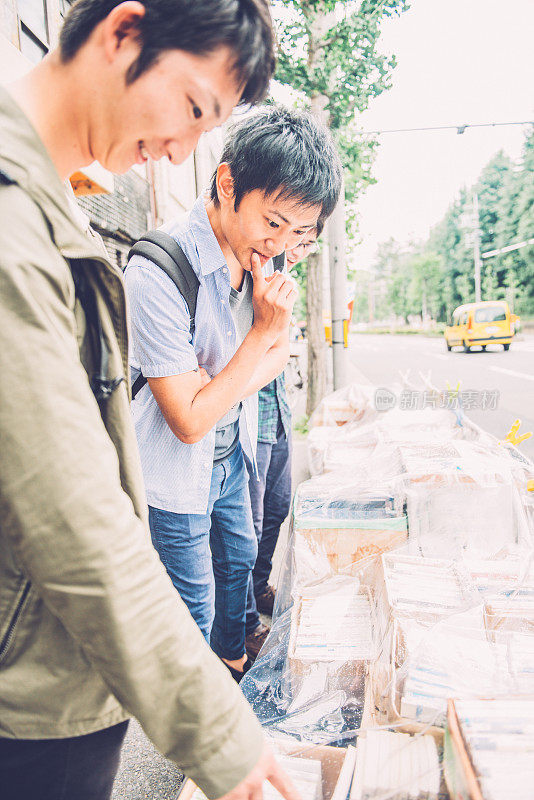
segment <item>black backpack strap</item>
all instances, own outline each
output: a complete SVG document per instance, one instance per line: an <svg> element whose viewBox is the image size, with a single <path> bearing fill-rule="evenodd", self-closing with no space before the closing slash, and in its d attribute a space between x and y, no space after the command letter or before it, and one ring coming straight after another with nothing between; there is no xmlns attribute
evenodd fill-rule
<svg viewBox="0 0 534 800"><path fill-rule="evenodd" d="M108 378L108 370L110 353L108 345L104 335L93 289L90 285L84 272L77 262L71 261L71 271L75 287L75 293L81 304L85 314L88 333L91 339L93 351L96 359L96 371L89 378L91 388L99 404L109 398L124 378L120 376L113 378Z"/></svg>
<svg viewBox="0 0 534 800"><path fill-rule="evenodd" d="M88 376L91 388L102 410L102 402L108 399L123 380L122 376L108 378L108 370L110 353L107 342L103 333L101 321L98 311L94 292L79 264L71 259L70 264L76 295L80 302L86 318L87 331L90 338L96 362L96 370L94 374ZM7 173L0 169L0 185L12 185L17 182Z"/></svg>
<svg viewBox="0 0 534 800"><path fill-rule="evenodd" d="M195 327L195 318L200 282L184 252L172 236L160 230L153 230L144 235L129 251L128 260L135 255L141 256L149 260L165 272L172 281L186 302L190 318L190 331L192 335ZM141 389L148 381L141 372L132 384L132 401Z"/></svg>
<svg viewBox="0 0 534 800"><path fill-rule="evenodd" d="M282 253L272 258L274 271L278 271L283 272L285 265L285 253Z"/></svg>
<svg viewBox="0 0 534 800"><path fill-rule="evenodd" d="M15 182L10 176L10 175L1 169L0 170L0 184L7 185L11 185L15 184Z"/></svg>
<svg viewBox="0 0 534 800"><path fill-rule="evenodd" d="M134 255L139 255L151 261L164 271L176 286L184 298L189 312L192 328L193 328L200 282L189 261L181 248L172 236L160 230L156 230L147 232L129 251L128 260Z"/></svg>

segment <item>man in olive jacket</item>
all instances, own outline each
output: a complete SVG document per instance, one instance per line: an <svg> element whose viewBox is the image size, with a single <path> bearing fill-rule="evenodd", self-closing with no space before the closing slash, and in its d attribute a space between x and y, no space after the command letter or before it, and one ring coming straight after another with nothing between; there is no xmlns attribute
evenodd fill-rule
<svg viewBox="0 0 534 800"><path fill-rule="evenodd" d="M227 670L212 653L174 589L150 542L139 462L129 408L126 308L121 274L107 261L98 241L89 239L73 221L62 182L76 169L95 160L119 173L135 162L167 155L178 164L190 153L202 131L219 124L239 101L254 102L263 97L273 66L271 22L264 0L164 0L115 4L110 0L80 0L67 17L58 49L8 91L0 88L0 793L4 800L102 800L109 797L128 716L135 715L156 746L195 780L211 799L224 795L240 800L259 795L263 779L268 778L288 797L294 797L292 787L275 762L257 722Z"/></svg>

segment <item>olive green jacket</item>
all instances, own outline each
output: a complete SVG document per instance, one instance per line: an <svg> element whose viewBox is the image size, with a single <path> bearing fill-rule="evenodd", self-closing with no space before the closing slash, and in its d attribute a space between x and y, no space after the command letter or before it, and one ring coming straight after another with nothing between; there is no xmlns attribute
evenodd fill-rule
<svg viewBox="0 0 534 800"><path fill-rule="evenodd" d="M75 293L72 268L80 270L93 287L103 332L110 351L109 377L128 376L127 325L122 275L72 220L64 187L41 141L24 114L6 91L0 88L0 222L0 738L63 738L97 731L134 715L160 751L185 771L212 798L231 790L250 770L259 757L263 739L260 726L225 667L210 650L169 579L150 541L140 467L129 407L129 388L125 378L100 410L87 379L95 367L84 315Z"/></svg>

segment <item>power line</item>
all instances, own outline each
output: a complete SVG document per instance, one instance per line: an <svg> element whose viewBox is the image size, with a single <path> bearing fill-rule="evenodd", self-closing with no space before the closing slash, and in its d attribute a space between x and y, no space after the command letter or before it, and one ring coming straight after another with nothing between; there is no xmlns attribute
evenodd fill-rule
<svg viewBox="0 0 534 800"><path fill-rule="evenodd" d="M463 134L467 128L494 127L501 126L524 125L534 125L534 121L514 121L510 122L500 122L471 124L451 125L440 126L397 129L384 130L362 131L355 132L359 135L366 135L383 134L407 132L418 132L444 130L456 130L458 135Z"/></svg>
<svg viewBox="0 0 534 800"><path fill-rule="evenodd" d="M534 238L515 244L511 245L498 249L486 252L482 254L482 258L487 258L517 250L527 246L534 243Z"/></svg>

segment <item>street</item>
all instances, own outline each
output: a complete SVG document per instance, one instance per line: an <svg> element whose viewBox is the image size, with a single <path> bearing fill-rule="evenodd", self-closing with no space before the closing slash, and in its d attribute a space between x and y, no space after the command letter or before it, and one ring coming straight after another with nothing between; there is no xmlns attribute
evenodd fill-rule
<svg viewBox="0 0 534 800"><path fill-rule="evenodd" d="M365 378L378 387L392 387L409 371L409 381L425 389L422 377L440 389L447 389L447 380L454 389L460 380L460 392L473 392L468 403L474 407L465 411L473 421L499 438L503 438L518 417L522 422L520 433L534 430L534 335L525 335L513 342L508 352L504 352L501 345L489 346L486 352L473 351L469 354L457 349L447 353L443 338L414 335L378 335L350 333L349 358L351 365L361 372ZM482 391L490 393L498 392L495 409L480 409ZM534 436L520 445L520 450L534 460Z"/></svg>

